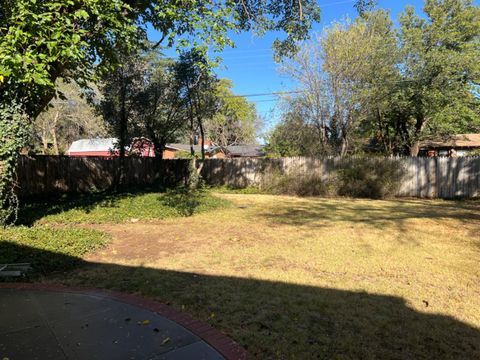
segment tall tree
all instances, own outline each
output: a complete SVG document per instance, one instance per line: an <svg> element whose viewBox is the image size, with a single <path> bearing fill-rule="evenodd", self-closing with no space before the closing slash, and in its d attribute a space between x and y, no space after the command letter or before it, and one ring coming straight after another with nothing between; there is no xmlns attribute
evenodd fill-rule
<svg viewBox="0 0 480 360"><path fill-rule="evenodd" d="M205 121L205 127L208 137L216 144L224 147L232 145L247 144L253 144L256 140L256 127L258 120L256 109L254 104L248 102L245 97L237 96L232 92L232 81L225 79L221 79L216 89L217 107L218 110L213 117Z"/></svg>
<svg viewBox="0 0 480 360"><path fill-rule="evenodd" d="M318 136L318 142L324 154L332 154L345 155L349 149L350 140L366 115L367 103L374 93L370 90L395 71L395 60L396 48L394 32L387 12L381 10L367 14L351 22L336 23L312 41L304 44L301 50L292 60L284 63L283 71L297 82L301 93L292 103L292 107L305 115L305 121L312 126Z"/></svg>
<svg viewBox="0 0 480 360"><path fill-rule="evenodd" d="M57 78L74 79L83 85L95 78L95 74L108 72L119 63L120 56L144 45L147 35L149 25L160 32L161 38L157 45L189 44L200 46L206 43L220 49L233 43L228 37L228 31L254 30L260 33L269 30L284 30L287 34L286 39L276 42L277 53L284 56L295 48L295 41L306 37L313 21L319 21L319 10L315 0L292 1L288 0L258 2L249 0L229 1L183 0L142 0L138 1L124 0L41 0L0 0L0 75L3 79L0 85L0 102L6 101L13 96L22 100L27 114L36 117L55 95L55 83Z"/></svg>
<svg viewBox="0 0 480 360"><path fill-rule="evenodd" d="M287 108L279 122L271 131L267 136L267 143L265 150L269 156L276 157L286 157L299 156L316 157L325 155L325 150L324 145L319 140L322 130L318 128L318 123L307 121L309 114L306 114L302 111L309 108L300 103L298 107L295 106L295 102L303 102L302 98L288 99Z"/></svg>
<svg viewBox="0 0 480 360"><path fill-rule="evenodd" d="M65 152L73 141L83 137L96 137L106 135L108 130L106 125L102 118L97 115L92 107L87 101L87 96L82 91L76 83L66 83L60 79L58 89L62 94L62 98L52 100L49 108L36 119L33 125L33 137L35 150L45 154L51 154L58 155Z"/></svg>
<svg viewBox="0 0 480 360"><path fill-rule="evenodd" d="M304 100L295 102L295 107L303 103L306 109L306 121L318 129L318 138L327 153L344 154L350 147L351 137L361 135L374 138L377 149L387 154L399 154L418 155L421 140L465 132L476 132L480 127L480 61L480 8L468 0L427 0L424 7L425 17L417 16L412 7L407 7L400 19L400 29L395 32L388 14L382 10L362 12L361 16L351 23L336 24L316 41L306 44L290 64L284 68L291 77L298 81L303 92L297 97Z"/></svg>
<svg viewBox="0 0 480 360"><path fill-rule="evenodd" d="M403 86L401 88L401 95L405 105L405 121L401 130L410 155L418 155L420 141L425 138L434 134L462 131L467 123L480 125L480 98L474 94L474 87L480 85L480 7L473 5L472 0L426 0L424 10L427 17L423 18L415 14L413 7L408 7L400 18L401 28L399 37L403 58L401 64Z"/></svg>
<svg viewBox="0 0 480 360"><path fill-rule="evenodd" d="M210 68L208 59L202 51L193 50L182 53L175 67L175 76L178 83L177 95L180 100L185 106L186 113L190 126L190 139L191 155L194 156L195 152L193 147L195 135L199 132L201 139L201 152L202 160L205 159L205 122L216 115L218 108L216 92L218 85L218 79Z"/></svg>
<svg viewBox="0 0 480 360"><path fill-rule="evenodd" d="M132 56L124 56L122 60L122 65L118 67L113 71L104 75L100 84L99 88L102 94L102 99L99 105L99 109L105 120L112 128L113 134L117 137L118 141L117 145L120 158L124 158L126 154L126 149L135 135L132 131L131 123L136 120L143 109L138 107L137 98L139 93L145 89L147 80L146 75L148 72L148 62L144 58L137 54Z"/></svg>
<svg viewBox="0 0 480 360"><path fill-rule="evenodd" d="M149 68L145 77L145 88L136 95L136 105L138 109L137 118L132 122L133 132L139 136L145 136L153 142L155 149L155 153L157 157L162 157L167 143L176 141L179 138L187 131L188 126L186 106L178 95L179 85L175 70L176 62L162 58L158 52L147 54Z"/></svg>

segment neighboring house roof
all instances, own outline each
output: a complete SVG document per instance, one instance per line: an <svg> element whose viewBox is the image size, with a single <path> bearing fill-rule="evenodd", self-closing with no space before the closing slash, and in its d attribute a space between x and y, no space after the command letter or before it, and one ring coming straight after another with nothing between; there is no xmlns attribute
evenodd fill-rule
<svg viewBox="0 0 480 360"><path fill-rule="evenodd" d="M255 145L244 145L221 147L213 145L205 148L205 153L215 153L223 150L229 155L233 157L259 157L265 155L261 146ZM173 143L168 145L167 143L166 148L170 149L183 151L190 152L190 144ZM194 150L197 154L201 152L201 145L194 145Z"/></svg>
<svg viewBox="0 0 480 360"><path fill-rule="evenodd" d="M188 144L174 143L170 144L166 144L166 148L176 150L188 152L190 152L190 145ZM209 146L205 148L205 152L208 153L216 152L220 150L221 150L221 148L217 146ZM193 146L195 153L200 153L201 151L201 146L199 145L193 145Z"/></svg>
<svg viewBox="0 0 480 360"><path fill-rule="evenodd" d="M83 139L75 141L72 143L67 152L67 153L88 152L112 152L115 150L115 146L117 142L117 138L99 138L95 139Z"/></svg>
<svg viewBox="0 0 480 360"><path fill-rule="evenodd" d="M461 134L455 135L448 139L444 140L436 140L426 141L422 143L421 148L435 148L450 147L454 148L456 147L471 148L475 148L480 147L480 133L475 134Z"/></svg>
<svg viewBox="0 0 480 360"><path fill-rule="evenodd" d="M242 157L260 157L265 155L265 153L262 146L254 145L240 145L236 146L227 146L226 149L229 154L229 155L233 156Z"/></svg>

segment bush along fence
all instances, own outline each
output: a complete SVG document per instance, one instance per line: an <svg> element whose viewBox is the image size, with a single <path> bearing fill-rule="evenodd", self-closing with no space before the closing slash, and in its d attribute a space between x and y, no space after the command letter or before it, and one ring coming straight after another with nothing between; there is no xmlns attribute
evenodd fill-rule
<svg viewBox="0 0 480 360"><path fill-rule="evenodd" d="M356 157L334 158L312 158L296 157L275 159L270 158L207 159L200 168L202 178L207 185L219 185L240 188L255 186L267 192L299 195L304 196L329 196L342 195L356 197L382 198L391 196L435 198L480 197L480 157L444 158L371 158ZM56 156L20 157L17 169L19 195L24 197L47 194L99 191L113 188L119 178L120 158L76 158ZM191 177L191 161L182 159L166 160L150 158L126 157L124 161L124 175L120 183L125 186L143 186L172 187L180 184L187 185Z"/></svg>
<svg viewBox="0 0 480 360"><path fill-rule="evenodd" d="M269 192L302 195L343 195L357 197L383 198L391 196L433 198L470 198L480 196L480 157L438 158L407 157L403 158L367 158L363 157L327 158L315 158L296 157L275 159L266 158L250 159L208 159L202 169L202 176L208 185L224 185L237 188L256 186Z"/></svg>

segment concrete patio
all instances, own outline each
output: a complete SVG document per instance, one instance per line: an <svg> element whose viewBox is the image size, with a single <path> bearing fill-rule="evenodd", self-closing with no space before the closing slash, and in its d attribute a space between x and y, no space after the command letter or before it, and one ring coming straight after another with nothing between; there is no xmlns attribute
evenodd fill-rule
<svg viewBox="0 0 480 360"><path fill-rule="evenodd" d="M190 359L219 360L227 358L200 337L174 321L149 309L117 299L112 296L57 290L0 288L0 358L12 360L30 359L145 359L186 360Z"/></svg>

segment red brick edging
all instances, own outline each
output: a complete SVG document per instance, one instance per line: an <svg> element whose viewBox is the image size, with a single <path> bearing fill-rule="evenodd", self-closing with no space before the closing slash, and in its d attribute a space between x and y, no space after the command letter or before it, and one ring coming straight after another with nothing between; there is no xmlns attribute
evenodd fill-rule
<svg viewBox="0 0 480 360"><path fill-rule="evenodd" d="M16 283L0 283L0 289L36 290L57 291L104 297L122 302L149 310L167 318L179 324L209 344L228 360L254 360L255 358L237 343L218 330L214 328L205 322L194 319L188 315L180 312L176 310L172 307L162 303L135 295L115 291L81 287L69 287L57 284Z"/></svg>

